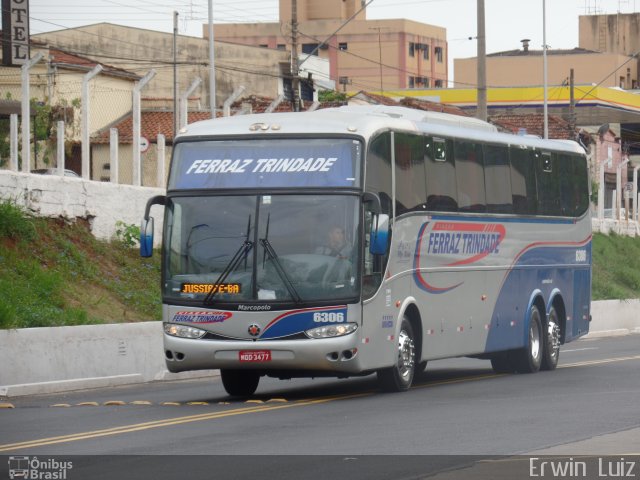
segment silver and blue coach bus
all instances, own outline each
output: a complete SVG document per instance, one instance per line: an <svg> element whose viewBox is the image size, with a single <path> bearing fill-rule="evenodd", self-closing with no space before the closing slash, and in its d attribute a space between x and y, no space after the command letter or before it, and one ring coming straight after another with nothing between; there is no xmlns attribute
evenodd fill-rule
<svg viewBox="0 0 640 480"><path fill-rule="evenodd" d="M151 255L153 242L152 205L163 205L162 280L164 346L167 368L172 372L220 368L223 385L231 396L253 395L263 374L279 378L328 376L345 377L377 373L383 390L406 390L429 360L465 356L489 359L497 372L533 372L557 367L560 345L587 334L590 320L591 244L587 163L583 148L571 141L549 141L497 132L495 127L474 119L393 107L344 107L307 113L246 115L191 124L176 138L166 194L149 200L142 225L141 254ZM337 230L339 248L327 248Z"/></svg>

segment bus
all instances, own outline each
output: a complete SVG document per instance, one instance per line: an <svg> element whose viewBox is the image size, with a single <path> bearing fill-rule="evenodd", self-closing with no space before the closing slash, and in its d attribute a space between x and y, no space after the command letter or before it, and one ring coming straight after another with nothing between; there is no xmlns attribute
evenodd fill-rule
<svg viewBox="0 0 640 480"><path fill-rule="evenodd" d="M150 256L153 250L153 205L164 205L162 248L162 283L164 354L169 372L219 368L223 386L230 396L254 395L261 377L350 377L376 373L383 391L406 391L430 360L454 357L489 359L495 372L532 372L556 369L561 345L588 333L590 318L591 265L591 229L587 162L584 149L573 141L553 141L499 132L494 125L471 118L388 106L349 106L302 113L251 114L189 124L175 139L166 194L149 199L141 226L141 255Z"/></svg>

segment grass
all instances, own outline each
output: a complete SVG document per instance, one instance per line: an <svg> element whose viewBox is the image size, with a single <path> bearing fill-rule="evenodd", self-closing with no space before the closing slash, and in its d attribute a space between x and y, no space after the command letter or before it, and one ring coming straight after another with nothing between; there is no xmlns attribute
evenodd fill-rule
<svg viewBox="0 0 640 480"><path fill-rule="evenodd" d="M592 300L619 299L635 299L640 298L640 238L634 237L619 236L615 234L606 235L602 234L594 234L592 246L593 262L592 287Z"/></svg>
<svg viewBox="0 0 640 480"><path fill-rule="evenodd" d="M81 220L70 224L63 220L31 217L13 203L0 201L0 329L160 320L161 316L160 277L160 257L157 253L150 259L141 259L135 246L136 227L119 223L116 227L117 238L110 242L98 241L91 235L88 223ZM640 239L613 235L593 234L593 277L592 296L593 300L640 298Z"/></svg>
<svg viewBox="0 0 640 480"><path fill-rule="evenodd" d="M137 248L132 248L130 236L121 235L118 239L108 242L95 240L86 221L67 223L63 220L30 217L12 202L0 202L0 329L156 320L161 319L160 281L160 262L159 254L150 259L140 259Z"/></svg>

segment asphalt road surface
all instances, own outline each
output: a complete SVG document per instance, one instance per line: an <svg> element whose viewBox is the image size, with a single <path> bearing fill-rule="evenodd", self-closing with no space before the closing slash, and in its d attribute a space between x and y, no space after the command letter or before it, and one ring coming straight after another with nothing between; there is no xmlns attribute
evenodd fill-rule
<svg viewBox="0 0 640 480"><path fill-rule="evenodd" d="M494 375L488 361L457 359L431 362L409 392L390 394L379 392L374 376L350 379L297 379L289 381L262 378L256 395L248 400L232 400L226 395L218 377L91 390L62 394L0 399L15 408L0 408L0 456L13 457L12 464L0 459L0 479L19 456L73 462L64 479L89 478L258 478L421 478L439 473L438 478L473 478L472 473L489 468L486 478L501 478L494 469L520 468L517 478L541 472L528 463L532 456L606 455L637 460L636 478L640 475L640 335L584 340L563 346L557 371L525 375ZM505 461L506 457L522 460L520 466Z"/></svg>

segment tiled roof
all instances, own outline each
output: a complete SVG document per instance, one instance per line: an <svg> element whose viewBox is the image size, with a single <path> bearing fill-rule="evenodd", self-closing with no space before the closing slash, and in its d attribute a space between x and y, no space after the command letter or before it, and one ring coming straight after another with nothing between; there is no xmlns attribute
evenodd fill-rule
<svg viewBox="0 0 640 480"><path fill-rule="evenodd" d="M171 142L173 138L173 127L174 117L172 111L143 111L141 114L141 135L145 137L152 143L156 143L158 134L163 134L167 142ZM113 124L99 131L92 139L92 143L103 144L109 144L110 140L110 128L115 128L118 130L119 142L125 144L132 143L133 137L133 116L129 114ZM188 123L192 123L201 120L210 119L210 112L206 111L196 111L192 112L188 112Z"/></svg>
<svg viewBox="0 0 640 480"><path fill-rule="evenodd" d="M453 106L410 97L405 97L397 101L392 98L383 95L373 94L365 91L361 91L350 98L363 101L373 105L402 106L419 110L441 112L455 115L468 116L468 114L460 108Z"/></svg>
<svg viewBox="0 0 640 480"><path fill-rule="evenodd" d="M490 122L513 133L518 133L522 129L526 129L527 134L543 137L544 129L544 118L543 114L532 113L524 115L506 114L490 115ZM560 117L552 115L548 115L548 124L549 138L556 139L564 139L575 140L576 132L571 130L569 123Z"/></svg>
<svg viewBox="0 0 640 480"><path fill-rule="evenodd" d="M251 113L263 113L270 106L274 99L267 97L252 95L251 96L243 98L235 102L232 106L232 110L238 111L242 108L244 104L251 104ZM284 100L274 109L273 113L286 112L294 112L292 102ZM320 102L318 109L330 108L345 105L347 102ZM307 101L301 103L301 110L304 111L311 107L312 103Z"/></svg>
<svg viewBox="0 0 640 480"><path fill-rule="evenodd" d="M142 111L141 116L141 135L147 138L152 143L156 143L158 133L164 135L167 143L171 143L173 139L173 111ZM132 115L129 114L98 132L92 139L92 143L103 144L108 144L110 140L109 128L118 128L119 136L119 143L132 143L132 130L133 122ZM252 113L263 113L274 100L266 97L250 96L239 100L232 105L232 113L236 112L242 108L243 104L250 104L252 108ZM188 113L188 123L210 119L210 111L193 111ZM283 101L273 112L292 112L293 110L291 102ZM326 108L339 106L343 103L335 102L322 102L318 108ZM304 102L304 107L309 108L312 103ZM222 116L219 111L216 116Z"/></svg>
<svg viewBox="0 0 640 480"><path fill-rule="evenodd" d="M466 112L458 107L429 101L425 100L408 97L404 97L399 103L406 107L422 110L439 112L456 115L465 116L469 116Z"/></svg>
<svg viewBox="0 0 640 480"><path fill-rule="evenodd" d="M392 98L382 95L374 94L364 91L360 91L352 97L365 101L371 104L377 105L398 106L398 102Z"/></svg>
<svg viewBox="0 0 640 480"><path fill-rule="evenodd" d="M89 71L99 64L96 60L91 59L60 50L59 49L49 48L49 54L53 64L64 65L71 68L77 68ZM105 64L102 64L103 68L102 73L106 75L110 75L129 78L137 80L141 78L141 77L132 72Z"/></svg>

